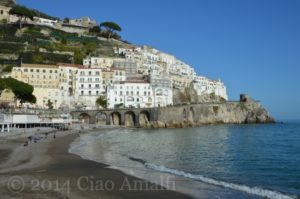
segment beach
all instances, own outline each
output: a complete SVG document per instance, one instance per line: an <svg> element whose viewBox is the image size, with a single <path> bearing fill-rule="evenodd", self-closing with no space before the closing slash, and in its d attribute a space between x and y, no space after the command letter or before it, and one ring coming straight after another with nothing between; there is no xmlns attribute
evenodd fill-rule
<svg viewBox="0 0 300 199"><path fill-rule="evenodd" d="M36 143L31 143L27 146L22 146L27 138L17 138L9 139L1 138L0 155L0 192L1 198L96 198L108 198L112 199L117 198L191 198L191 197L177 192L168 190L155 184L127 175L120 171L109 168L107 165L83 159L76 155L68 153L70 144L80 135L77 130L64 131L56 132L56 137L54 140L53 133L49 134L47 139L43 138Z"/></svg>

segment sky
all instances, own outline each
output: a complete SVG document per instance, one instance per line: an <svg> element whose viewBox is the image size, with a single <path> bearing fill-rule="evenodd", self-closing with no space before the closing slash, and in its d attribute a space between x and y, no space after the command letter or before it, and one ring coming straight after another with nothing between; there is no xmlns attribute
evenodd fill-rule
<svg viewBox="0 0 300 199"><path fill-rule="evenodd" d="M149 45L163 51L174 55L179 59L194 67L197 73L215 79L220 78L226 85L230 100L238 100L240 93L247 93L255 99L260 101L276 119L300 119L300 22L300 1L296 0L154 0L150 1L132 0L115 0L111 1L95 0L76 1L72 0L17 0L18 3L31 8L35 8L52 16L76 18L83 16L88 16L100 22L107 21L117 22L123 29L121 33L123 39L138 45Z"/></svg>

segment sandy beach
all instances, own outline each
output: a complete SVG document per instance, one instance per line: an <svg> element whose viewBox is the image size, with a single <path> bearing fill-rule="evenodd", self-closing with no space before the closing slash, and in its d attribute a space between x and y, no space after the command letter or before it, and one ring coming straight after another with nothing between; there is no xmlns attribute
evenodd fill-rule
<svg viewBox="0 0 300 199"><path fill-rule="evenodd" d="M47 139L44 138L36 143L30 143L26 148L23 145L27 138L6 139L2 138L0 148L0 192L1 198L26 198L30 199L35 198L98 198L110 198L108 199L120 198L192 198L188 196L174 191L170 191L157 185L125 174L120 171L108 168L108 165L98 163L83 159L76 155L68 153L69 145L79 136L78 131L62 131L56 133L56 139L53 138L53 134L49 134Z"/></svg>

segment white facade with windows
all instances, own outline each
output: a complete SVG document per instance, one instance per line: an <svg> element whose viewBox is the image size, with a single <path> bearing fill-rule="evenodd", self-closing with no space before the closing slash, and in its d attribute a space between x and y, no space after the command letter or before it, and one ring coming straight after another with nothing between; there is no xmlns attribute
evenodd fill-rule
<svg viewBox="0 0 300 199"><path fill-rule="evenodd" d="M77 100L77 105L84 107L87 109L92 109L97 107L96 102L97 98L103 93L102 81L101 74L101 69L91 69L81 68L77 70L76 81L76 89L75 87L76 92L75 97Z"/></svg>
<svg viewBox="0 0 300 199"><path fill-rule="evenodd" d="M155 107L163 107L171 105L173 105L173 96L172 81L166 77L152 75L150 78L150 83L153 90L154 106Z"/></svg>
<svg viewBox="0 0 300 199"><path fill-rule="evenodd" d="M146 107L153 107L154 105L153 92L150 84L151 83L139 81L141 82L134 82L127 81L119 83L118 83L108 86L107 95L108 108L123 107L133 107L137 108Z"/></svg>
<svg viewBox="0 0 300 199"><path fill-rule="evenodd" d="M223 82L220 81L222 80L214 81L209 79L203 76L198 76L197 78L196 76L194 83L193 81L193 86L199 96L206 94L210 94L214 93L214 94L223 98L226 100L228 100L227 91L226 92L226 87Z"/></svg>

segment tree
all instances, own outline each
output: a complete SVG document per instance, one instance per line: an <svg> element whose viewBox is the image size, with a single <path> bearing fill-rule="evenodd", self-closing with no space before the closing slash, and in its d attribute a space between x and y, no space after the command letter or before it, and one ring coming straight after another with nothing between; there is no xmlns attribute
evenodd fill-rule
<svg viewBox="0 0 300 199"><path fill-rule="evenodd" d="M0 79L0 90L9 89L11 89L16 97L16 98L20 100L21 103L29 102L30 103L36 103L36 97L32 94L34 89L33 88L31 85L27 84L12 78L6 78L4 79Z"/></svg>
<svg viewBox="0 0 300 199"><path fill-rule="evenodd" d="M96 104L99 106L104 107L102 108L107 108L107 100L102 96L101 96L96 100Z"/></svg>
<svg viewBox="0 0 300 199"><path fill-rule="evenodd" d="M32 20L33 20L34 14L32 11L24 6L14 5L16 6L13 6L11 10L9 12L10 15L14 15L18 17L19 17L19 24L21 30L22 27L22 20L28 18Z"/></svg>
<svg viewBox="0 0 300 199"><path fill-rule="evenodd" d="M99 26L95 26L89 29L89 33L95 34L99 34L101 31L101 30Z"/></svg>
<svg viewBox="0 0 300 199"><path fill-rule="evenodd" d="M70 20L68 17L66 17L63 19L63 23L68 24L69 24Z"/></svg>
<svg viewBox="0 0 300 199"><path fill-rule="evenodd" d="M119 25L114 22L102 22L100 25L100 27L104 27L108 33L108 39L110 39L115 32L118 31L118 32L122 31L122 29Z"/></svg>
<svg viewBox="0 0 300 199"><path fill-rule="evenodd" d="M48 99L48 101L46 105L47 105L48 109L50 109L50 110L54 108L53 105L53 101L52 103L50 99Z"/></svg>

